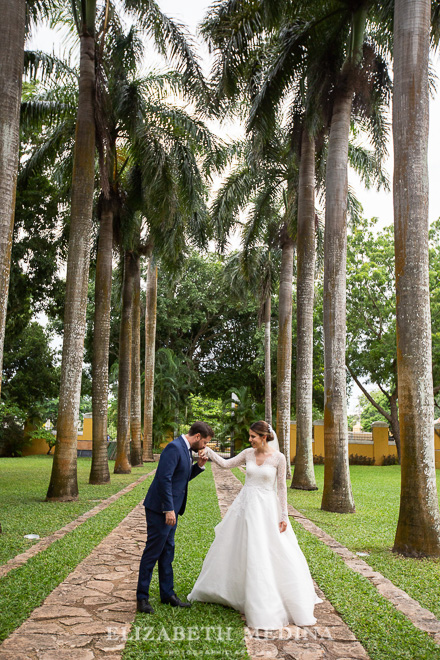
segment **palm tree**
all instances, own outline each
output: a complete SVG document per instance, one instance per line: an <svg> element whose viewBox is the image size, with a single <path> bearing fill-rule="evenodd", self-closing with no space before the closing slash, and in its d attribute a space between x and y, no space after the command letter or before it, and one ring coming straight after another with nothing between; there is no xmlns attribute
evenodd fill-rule
<svg viewBox="0 0 440 660"><path fill-rule="evenodd" d="M82 0L80 4L81 16L76 15L76 5L72 4L80 42L80 72L78 94L78 108L72 182L71 215L66 280L63 351L61 369L59 408L57 422L57 437L50 481L47 493L47 500L75 500L78 495L76 456L77 430L81 384L83 351L85 330L92 218L95 154L95 37L96 0Z"/></svg>
<svg viewBox="0 0 440 660"><path fill-rule="evenodd" d="M330 133L327 145L324 262L325 409L324 414L325 442L325 476L322 503L322 509L341 512L355 511L349 476L346 404L345 345L345 297L346 217L348 193L347 170L349 137L353 107L369 131L377 150L377 163L384 154L383 139L386 133L381 112L388 99L389 84L385 64L371 44L364 44L368 9L373 3L353 3L345 1L330 3L292 3L293 14L289 15L275 36L276 44L266 70L260 77L264 80L256 95L251 117L251 125L274 123L270 118L287 92L306 85L305 111L310 114L310 104L317 106L320 112L315 119L319 128L330 122Z"/></svg>
<svg viewBox="0 0 440 660"><path fill-rule="evenodd" d="M313 357L313 311L315 263L315 140L303 126L299 171L298 201L297 252L297 343L296 398L297 441L294 473L292 478L291 487L306 490L317 490L313 464L312 433Z"/></svg>
<svg viewBox="0 0 440 660"><path fill-rule="evenodd" d="M117 448L114 470L115 474L131 473L130 452L130 430L131 396L132 333L133 313L133 294L135 277L136 259L133 252L126 250L124 254L124 268L122 292L122 300L119 343L118 403Z"/></svg>
<svg viewBox="0 0 440 660"><path fill-rule="evenodd" d="M0 100L0 298L0 389L1 380L8 295L15 208L15 196L19 151L19 131L25 38L31 24L36 22L40 16L47 15L55 4L54 0L1 0L0 11L4 27L4 33L0 49L0 88L2 92Z"/></svg>
<svg viewBox="0 0 440 660"><path fill-rule="evenodd" d="M154 460L153 453L153 425L154 391L155 357L156 335L157 282L157 269L154 257L151 256L148 263L145 316L145 367L144 400L144 430L143 461L150 462Z"/></svg>
<svg viewBox="0 0 440 660"><path fill-rule="evenodd" d="M245 209L251 203L252 211L243 231L244 252L247 253L252 246L259 245L270 237L270 244L281 248L280 284L279 289L279 330L277 350L277 432L281 449L285 455L289 471L290 466L291 366L292 317L292 294L295 223L296 160L292 154L290 139L286 139L284 132L280 129L274 132L266 148L261 151L255 147L255 140L250 140L235 147L240 160L219 191L212 205L212 213L217 239L221 247L225 245L227 235L239 217L239 211Z"/></svg>
<svg viewBox="0 0 440 660"><path fill-rule="evenodd" d="M143 466L142 455L141 393L141 335L141 311L140 288L141 283L140 262L140 253L134 254L134 277L132 311L132 354L131 387L131 406L130 423L131 445L131 453L130 460L133 467Z"/></svg>
<svg viewBox="0 0 440 660"><path fill-rule="evenodd" d="M80 70L77 125L72 193L71 222L67 270L63 351L59 412L57 427L57 441L47 499L75 499L78 494L76 471L76 445L85 325L92 214L94 178L95 124L95 35L96 0L74 0L72 7L80 40ZM124 7L138 17L140 25L153 37L156 46L161 53L170 55L171 59L178 62L193 98L200 104L209 98L200 67L192 52L183 28L163 15L156 4L146 0L137 1L125 0ZM109 5L108 0L103 10L106 16Z"/></svg>
<svg viewBox="0 0 440 660"><path fill-rule="evenodd" d="M394 19L394 81L393 104L394 171L394 210L396 289L398 390L401 442L401 489L400 510L393 550L410 556L440 556L440 518L436 485L433 433L433 398L428 256L428 184L427 155L429 124L428 74L431 3L427 0L396 0Z"/></svg>
<svg viewBox="0 0 440 660"><path fill-rule="evenodd" d="M262 246L247 246L243 251L231 253L226 263L224 273L225 283L231 290L236 300L242 300L244 295L249 291L258 297L260 306L258 314L259 324L264 323L265 385L265 419L267 423L272 424L272 387L271 364L271 300L273 290L278 280L279 274L276 270L279 266L279 250L268 246L271 242L268 236Z"/></svg>

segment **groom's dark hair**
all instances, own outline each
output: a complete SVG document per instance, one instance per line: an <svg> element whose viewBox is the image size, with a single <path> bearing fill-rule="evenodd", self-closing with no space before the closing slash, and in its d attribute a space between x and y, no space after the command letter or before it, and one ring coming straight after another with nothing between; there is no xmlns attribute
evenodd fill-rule
<svg viewBox="0 0 440 660"><path fill-rule="evenodd" d="M203 438L210 437L214 437L214 432L210 425L201 421L197 421L193 423L188 432L188 435L193 436L199 433Z"/></svg>

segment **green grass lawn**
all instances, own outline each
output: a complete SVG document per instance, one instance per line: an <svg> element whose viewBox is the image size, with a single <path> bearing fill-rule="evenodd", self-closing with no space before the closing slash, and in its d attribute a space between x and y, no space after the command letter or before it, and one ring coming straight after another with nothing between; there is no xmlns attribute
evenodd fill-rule
<svg viewBox="0 0 440 660"><path fill-rule="evenodd" d="M132 631L123 654L123 660L143 660L149 658L159 658L170 657L176 660L199 657L220 658L239 660L248 658L243 633L243 622L238 612L220 605L194 602L190 609L173 608L160 603L157 566L154 571L150 592L150 600L155 610L155 615L137 614ZM176 593L183 601L190 592L201 570L204 558L214 538L214 527L221 519L211 467L208 462L205 473L190 481L187 507L184 516L179 517L175 540L176 546L175 558L173 563ZM227 571L229 566L219 566L218 571Z"/></svg>
<svg viewBox="0 0 440 660"><path fill-rule="evenodd" d="M362 558L370 565L440 618L440 559L420 560L407 558L391 553L398 519L400 491L400 466L350 466L351 480L356 509L355 514L339 514L322 511L321 506L324 466L318 464L315 468L318 491L307 492L288 488L288 501L307 517L353 552L369 552L369 556ZM437 483L440 491L440 471L437 469Z"/></svg>
<svg viewBox="0 0 440 660"><path fill-rule="evenodd" d="M383 597L367 579L354 572L329 548L295 521L290 520L308 562L312 575L327 597L365 648L372 660L440 660L440 647L434 643L428 635L415 628L405 616ZM398 499L400 476L395 466L377 467L351 466L352 483L359 514L332 514L319 510L322 493L323 466L315 466L319 491L306 492L288 489L288 501L333 536L353 550L372 550L388 557L388 564L398 561L386 549L384 539L392 538L391 520L386 520L389 514L390 501ZM439 561L421 562L401 559L403 563L409 561L413 570L422 571L426 578L427 598L431 601L432 591L439 592L438 575ZM245 474L234 468L233 473L244 483ZM418 590L424 593L424 585L417 585ZM415 587L415 579L410 578L410 582ZM372 557L365 557L369 564ZM370 545L365 544L370 538Z"/></svg>
<svg viewBox="0 0 440 660"><path fill-rule="evenodd" d="M112 473L114 462L110 462L111 484L98 486L88 484L91 462L91 458L78 458L78 475L79 499L75 502L45 502L53 460L53 456L31 456L16 458L0 458L0 520L3 532L0 537L0 564L29 548L35 542L24 538L24 535L32 533L37 534L42 538L57 530L92 508L104 499L114 494L143 475L148 473L156 467L157 463L145 463L142 468L134 468L131 474L124 475Z"/></svg>

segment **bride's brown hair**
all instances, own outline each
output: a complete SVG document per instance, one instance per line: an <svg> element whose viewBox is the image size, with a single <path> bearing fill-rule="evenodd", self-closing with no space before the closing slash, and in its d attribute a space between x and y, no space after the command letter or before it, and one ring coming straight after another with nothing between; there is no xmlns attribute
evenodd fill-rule
<svg viewBox="0 0 440 660"><path fill-rule="evenodd" d="M261 436L267 436L266 441L268 442L274 439L274 435L269 429L269 425L265 421L261 420L254 423L250 426L250 430L254 431L256 433Z"/></svg>

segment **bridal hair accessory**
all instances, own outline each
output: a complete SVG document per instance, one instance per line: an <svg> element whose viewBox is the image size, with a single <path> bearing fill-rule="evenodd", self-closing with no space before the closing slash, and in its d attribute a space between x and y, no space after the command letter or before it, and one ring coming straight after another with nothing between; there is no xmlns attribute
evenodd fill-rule
<svg viewBox="0 0 440 660"><path fill-rule="evenodd" d="M274 429L272 428L271 424L268 423L268 428L269 432L273 434L274 433Z"/></svg>

